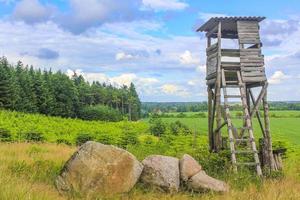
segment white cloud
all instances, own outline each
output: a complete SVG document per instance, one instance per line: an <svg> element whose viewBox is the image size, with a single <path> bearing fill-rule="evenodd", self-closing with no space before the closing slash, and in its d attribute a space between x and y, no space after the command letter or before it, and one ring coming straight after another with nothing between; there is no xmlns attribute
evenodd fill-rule
<svg viewBox="0 0 300 200"><path fill-rule="evenodd" d="M196 71L200 73L206 73L206 65L199 65L196 67Z"/></svg>
<svg viewBox="0 0 300 200"><path fill-rule="evenodd" d="M14 19L25 21L27 23L33 23L45 21L49 20L53 12L54 7L52 6L46 5L46 6L40 3L39 0L23 0L19 2L18 2L13 12L13 15L12 15Z"/></svg>
<svg viewBox="0 0 300 200"><path fill-rule="evenodd" d="M124 53L125 52L120 52L116 54L115 59L119 61L122 60L126 60L134 58L133 57L133 55Z"/></svg>
<svg viewBox="0 0 300 200"><path fill-rule="evenodd" d="M182 86L181 86L174 84L165 84L160 87L160 88L162 92L168 95L180 96L185 97L189 96L190 94L187 89Z"/></svg>
<svg viewBox="0 0 300 200"><path fill-rule="evenodd" d="M189 82L188 80L188 85L195 86L196 85L196 81L192 80L190 80Z"/></svg>
<svg viewBox="0 0 300 200"><path fill-rule="evenodd" d="M124 85L128 86L132 83L136 84L137 88L142 90L146 87L148 87L156 84L159 83L159 80L155 78L151 77L142 77L137 75L133 73L127 73L121 74L117 76L109 76L104 73L83 72L83 70L79 69L74 70L68 69L65 74L71 77L76 73L78 75L82 75L85 79L91 83L95 81L97 81L101 83L104 83L111 84L117 87L120 87Z"/></svg>
<svg viewBox="0 0 300 200"><path fill-rule="evenodd" d="M281 71L275 71L273 75L270 77L269 82L271 84L279 84L284 80L288 78L289 78L289 76L285 74Z"/></svg>
<svg viewBox="0 0 300 200"><path fill-rule="evenodd" d="M149 8L157 11L164 10L182 10L188 7L188 4L179 0L143 0L143 3L145 8Z"/></svg>
<svg viewBox="0 0 300 200"><path fill-rule="evenodd" d="M191 52L187 50L179 56L180 63L186 65L190 65L197 64L199 63L198 59L196 59L193 57Z"/></svg>

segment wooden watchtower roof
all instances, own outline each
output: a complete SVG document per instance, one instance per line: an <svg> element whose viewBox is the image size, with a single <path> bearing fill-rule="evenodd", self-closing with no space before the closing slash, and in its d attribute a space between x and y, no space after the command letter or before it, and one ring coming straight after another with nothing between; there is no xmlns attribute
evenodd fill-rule
<svg viewBox="0 0 300 200"><path fill-rule="evenodd" d="M222 38L230 38L234 39L238 38L237 31L237 21L257 22L259 23L265 19L265 17L214 17L210 19L207 22L197 29L197 32L204 32L211 33L210 36L212 38L217 38L217 26L221 21L222 25Z"/></svg>
<svg viewBox="0 0 300 200"><path fill-rule="evenodd" d="M242 79L244 83L255 87L263 84L267 81L264 66L264 56L262 55L261 48L262 44L260 39L259 30L259 22L263 21L266 17L213 17L201 26L197 31L202 32L206 32L206 36L208 41L206 50L207 58L207 85L214 87L217 77L217 73L221 73L221 69L228 70L239 70L241 73ZM239 48L235 49L228 49L223 47L222 39L233 39L238 41ZM217 38L217 42L213 44L210 39ZM228 77L235 79L238 77Z"/></svg>

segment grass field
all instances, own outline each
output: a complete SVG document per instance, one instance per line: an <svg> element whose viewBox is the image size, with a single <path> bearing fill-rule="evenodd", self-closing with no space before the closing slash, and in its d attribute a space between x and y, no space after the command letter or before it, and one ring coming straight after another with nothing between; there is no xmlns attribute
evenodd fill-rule
<svg viewBox="0 0 300 200"><path fill-rule="evenodd" d="M4 144L0 144L0 199L7 200L61 200L66 199L59 195L54 185L55 178L63 164L70 156L74 152L76 148L64 145L48 144L30 144L26 143ZM258 200L295 200L300 199L300 171L299 167L300 162L295 156L286 161L291 165L285 167L286 175L284 178L277 180L266 180L263 185L250 184L244 187L240 188L231 185L231 191L227 194L215 194L211 193L197 194L182 192L173 195L145 189L139 185L128 194L113 198L113 199L132 200L141 200L145 199L156 200L160 199L169 200L187 200L191 199L208 200L230 200L234 199L239 200L245 199ZM240 176L240 181L244 178Z"/></svg>
<svg viewBox="0 0 300 200"><path fill-rule="evenodd" d="M138 134L139 144L133 144L123 147L135 155L140 160L151 154L161 154L179 157L186 152L193 155L210 175L216 176L227 181L231 187L231 191L227 194L215 194L211 193L197 194L182 192L173 195L150 190L139 185L128 194L116 197L114 199L126 199L140 200L144 199L187 200L191 199L216 200L246 199L261 200L286 199L295 200L300 199L300 135L298 126L300 118L296 118L297 114L293 113L296 117L271 118L271 128L273 139L287 141L289 150L287 157L284 161L284 170L285 176L282 178L265 180L263 184L259 181L253 181L251 177L241 174L232 177L227 171L214 171L224 164L218 160L218 154L207 154L207 118L162 118L166 123L179 120L187 125L192 129L197 131L198 136L195 141L193 136L169 136L165 138L159 138L149 135L149 127L146 120L142 122L129 122L107 123L93 121L89 122L80 120L24 114L16 112L0 111L0 127L9 130L13 135L15 142L11 143L0 143L0 199L8 200L13 199L32 199L37 200L66 199L57 193L54 184L54 180L64 163L77 148L76 146L70 146L62 144L55 144L56 139L63 138L69 139L73 145L74 140L79 133L83 132L92 134L97 139L109 136L108 142L114 142L119 145L128 129ZM46 137L46 143L25 143L19 136L29 131L39 131ZM255 131L259 124L255 123ZM284 112L286 116L292 113Z"/></svg>
<svg viewBox="0 0 300 200"><path fill-rule="evenodd" d="M293 118L298 117L300 118L300 111L284 110L271 110L270 113L270 117L273 118L277 117L281 118L285 118L285 117L289 118ZM188 117L195 116L198 112L184 112L182 113ZM172 115L176 116L182 114L179 112L169 112L164 114ZM238 111L231 111L232 115L235 116ZM200 112L201 113L205 113L207 116L207 112Z"/></svg>
<svg viewBox="0 0 300 200"><path fill-rule="evenodd" d="M279 140L284 141L293 145L300 145L300 111L271 111L270 113L271 133L274 140ZM171 117L173 118L167 117L169 118L162 118L163 122L170 123L178 120L185 124L199 135L206 136L208 131L208 118L200 118L188 117L184 118L180 117ZM258 121L255 117L253 121L254 123L254 130L256 138L261 137L261 132ZM237 126L242 127L242 120L234 118L233 121ZM223 132L225 137L227 133L226 127L222 128L222 134ZM184 115L192 116L196 114L192 112L188 112ZM178 115L180 113L169 113L174 115ZM236 112L232 112L233 116L235 116ZM146 118L145 121L149 121Z"/></svg>

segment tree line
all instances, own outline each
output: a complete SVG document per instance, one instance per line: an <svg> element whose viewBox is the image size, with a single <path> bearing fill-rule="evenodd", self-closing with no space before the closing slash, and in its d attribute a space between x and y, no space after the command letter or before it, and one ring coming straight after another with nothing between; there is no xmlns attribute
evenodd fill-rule
<svg viewBox="0 0 300 200"><path fill-rule="evenodd" d="M180 112L178 113L185 112L204 112L208 110L208 106L207 102L203 101L205 102L143 102L142 105L142 112L145 117L150 113L161 113ZM300 110L300 102L296 101L284 102L274 101L270 101L269 104L270 110ZM231 110L241 111L243 109L240 103L235 103L233 102L231 106Z"/></svg>
<svg viewBox="0 0 300 200"><path fill-rule="evenodd" d="M99 108L109 110L113 110L123 116L127 116L131 120L135 120L140 119L141 103L133 83L128 87L124 85L119 88L112 86L111 84L101 83L97 81L90 83L85 80L84 77L75 73L71 78L61 71L53 72L51 70L43 70L39 69L35 70L32 66L24 66L20 61L15 65L10 64L6 57L0 58L0 107L7 109L31 113L39 113L53 116L70 117L72 118L81 117L84 111L87 110L91 113L95 113L95 111L91 112L91 108L95 107L95 109ZM111 112L105 112L106 114Z"/></svg>

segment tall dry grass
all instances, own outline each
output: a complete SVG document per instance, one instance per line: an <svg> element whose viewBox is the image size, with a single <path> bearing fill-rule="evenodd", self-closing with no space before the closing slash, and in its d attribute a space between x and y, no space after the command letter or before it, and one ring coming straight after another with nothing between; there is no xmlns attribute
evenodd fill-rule
<svg viewBox="0 0 300 200"><path fill-rule="evenodd" d="M0 199L7 200L32 200L43 200L66 199L59 195L55 188L54 183L55 178L63 164L75 150L75 148L63 145L49 144L38 144L16 143L8 144L0 143ZM233 200L231 199L241 200L300 200L300 165L299 157L295 156L287 161L286 176L279 180L267 180L260 186L254 184L246 186L242 189L232 188L230 192L226 194L216 194L210 193L202 194L180 193L174 195L157 192L138 187L128 194L117 197L114 199L135 200L142 200L146 199L151 200L189 200L193 199L214 200Z"/></svg>

